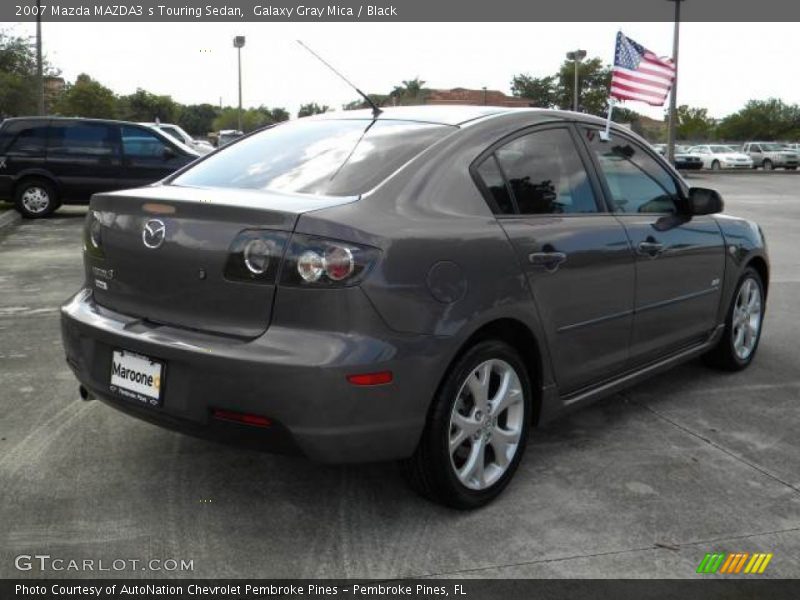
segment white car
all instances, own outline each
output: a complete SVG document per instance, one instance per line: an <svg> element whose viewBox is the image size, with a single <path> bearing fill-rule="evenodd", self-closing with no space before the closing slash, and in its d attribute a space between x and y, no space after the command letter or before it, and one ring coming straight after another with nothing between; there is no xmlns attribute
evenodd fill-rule
<svg viewBox="0 0 800 600"><path fill-rule="evenodd" d="M689 149L690 154L698 155L702 159L704 168L715 170L726 169L753 169L753 160L745 154L727 145L712 145L701 145L695 146Z"/></svg>
<svg viewBox="0 0 800 600"><path fill-rule="evenodd" d="M178 125L166 123L140 123L144 125L157 128L185 145L190 147L202 155L212 152L215 148L209 142L202 140L196 140Z"/></svg>

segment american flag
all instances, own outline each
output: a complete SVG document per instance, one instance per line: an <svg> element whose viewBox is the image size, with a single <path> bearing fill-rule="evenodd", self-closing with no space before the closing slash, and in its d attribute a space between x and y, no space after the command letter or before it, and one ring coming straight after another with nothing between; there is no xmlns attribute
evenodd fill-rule
<svg viewBox="0 0 800 600"><path fill-rule="evenodd" d="M610 95L621 100L633 100L645 102L654 106L663 106L675 78L675 69L671 59L658 57L654 53L627 37L622 32L618 32L616 42L614 66L612 72Z"/></svg>

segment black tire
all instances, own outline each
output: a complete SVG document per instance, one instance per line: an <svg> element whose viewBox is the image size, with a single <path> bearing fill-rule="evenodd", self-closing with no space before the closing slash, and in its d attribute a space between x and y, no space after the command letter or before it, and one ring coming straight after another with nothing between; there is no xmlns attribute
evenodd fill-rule
<svg viewBox="0 0 800 600"><path fill-rule="evenodd" d="M423 496L435 502L459 509L474 509L489 503L501 493L511 480L523 456L527 441L531 418L532 387L526 367L519 355L512 347L502 341L488 340L477 343L462 355L450 369L433 401L423 433L414 455L402 462L402 470L411 487ZM459 480L451 455L449 445L452 433L451 416L462 389L470 377L475 376L479 366L492 359L501 361L512 368L518 377L523 396L521 404L523 412L519 425L521 432L515 453L502 474L494 483L483 489L471 489ZM496 456L491 441L485 441L487 451L482 460L484 465L486 456ZM473 447L472 437L465 437L460 448Z"/></svg>
<svg viewBox="0 0 800 600"><path fill-rule="evenodd" d="M764 170L768 170L771 171L775 169L773 162L769 159L765 159L762 164Z"/></svg>
<svg viewBox="0 0 800 600"><path fill-rule="evenodd" d="M720 369L730 371L740 371L749 366L756 354L760 340L765 312L765 296L764 285L761 277L755 269L747 267L738 282L726 316L725 327L723 334L717 345L704 356L706 363ZM756 282L760 298L760 318L754 346L748 355L743 358L738 355L734 348L735 330L733 321L738 299L743 286L749 279Z"/></svg>
<svg viewBox="0 0 800 600"><path fill-rule="evenodd" d="M14 200L15 206L22 216L29 219L43 218L52 214L61 204L55 186L47 179L36 177L29 177L17 184L14 194ZM29 195L33 195L35 199L31 199Z"/></svg>
<svg viewBox="0 0 800 600"><path fill-rule="evenodd" d="M714 160L711 165L711 170L715 171L719 171L721 167L720 163L718 160Z"/></svg>
<svg viewBox="0 0 800 600"><path fill-rule="evenodd" d="M785 168L787 169L785 170L789 170L793 171L797 170L798 167L796 166L790 166Z"/></svg>

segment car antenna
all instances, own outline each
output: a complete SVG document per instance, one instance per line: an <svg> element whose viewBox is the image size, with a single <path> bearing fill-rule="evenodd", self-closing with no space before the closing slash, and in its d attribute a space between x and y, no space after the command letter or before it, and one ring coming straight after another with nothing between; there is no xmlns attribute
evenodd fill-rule
<svg viewBox="0 0 800 600"><path fill-rule="evenodd" d="M366 93L363 92L357 87L341 73L299 39L295 41L326 66L351 87L361 96L372 109L373 117L376 118L383 112Z"/></svg>

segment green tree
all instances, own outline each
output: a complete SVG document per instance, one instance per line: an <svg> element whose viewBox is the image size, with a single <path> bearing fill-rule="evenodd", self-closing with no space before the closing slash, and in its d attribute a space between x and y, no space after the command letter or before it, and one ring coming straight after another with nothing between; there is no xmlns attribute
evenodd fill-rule
<svg viewBox="0 0 800 600"><path fill-rule="evenodd" d="M513 77L511 83L511 91L513 96L523 98L530 100L532 106L543 108L551 108L556 105L556 92L555 88L556 76L550 76L538 78L525 74L520 74Z"/></svg>
<svg viewBox="0 0 800 600"><path fill-rule="evenodd" d="M324 113L329 111L330 107L326 105L320 106L315 102L311 102L313 103L308 103L301 106L298 112L298 118Z"/></svg>
<svg viewBox="0 0 800 600"><path fill-rule="evenodd" d="M189 133L194 136L204 136L212 131L214 119L216 119L219 113L218 109L212 105L205 103L205 104L181 106L178 120L178 124Z"/></svg>
<svg viewBox="0 0 800 600"><path fill-rule="evenodd" d="M130 121L141 122L153 122L157 120L164 123L175 123L178 116L178 106L170 96L153 94L140 88L135 93L119 98L118 111L120 118Z"/></svg>
<svg viewBox="0 0 800 600"><path fill-rule="evenodd" d="M0 30L0 119L9 116L18 116L36 114L37 110L36 89L36 58L34 50L27 39ZM43 72L45 76L58 74L45 60L43 67Z"/></svg>
<svg viewBox="0 0 800 600"><path fill-rule="evenodd" d="M677 118L676 127L677 140L705 141L711 138L715 127L715 123L713 119L709 117L707 109L703 108L690 107L687 105L681 105L676 108L676 114ZM665 115L666 120L669 115Z"/></svg>
<svg viewBox="0 0 800 600"><path fill-rule="evenodd" d="M604 65L600 58L593 58L578 63L579 85L579 109L583 112L595 115L602 116L606 115L611 76L611 69ZM574 62L565 59L556 76L556 105L563 109L569 109L573 106L574 86Z"/></svg>
<svg viewBox="0 0 800 600"><path fill-rule="evenodd" d="M750 100L743 109L725 118L719 123L716 133L718 138L728 140L746 140L750 139L775 140L795 139L800 136L800 108L796 104L788 105L779 99L771 98L766 100Z"/></svg>
<svg viewBox="0 0 800 600"><path fill-rule="evenodd" d="M242 130L245 132L253 131L288 119L288 112L282 108L277 108L271 109L263 105L256 108L250 108L242 111ZM225 107L214 121L212 129L216 131L226 129L236 129L238 126L238 109L234 107Z"/></svg>
<svg viewBox="0 0 800 600"><path fill-rule="evenodd" d="M77 116L95 118L116 118L116 97L111 90L93 79L88 74L80 74L74 83L67 85L62 95L56 101L54 107L54 113L65 116Z"/></svg>
<svg viewBox="0 0 800 600"><path fill-rule="evenodd" d="M374 94L368 94L369 98L379 107L391 104L390 99L393 99L396 103L396 98L390 95ZM342 105L343 110L354 110L370 108L363 98L359 98L346 104Z"/></svg>

